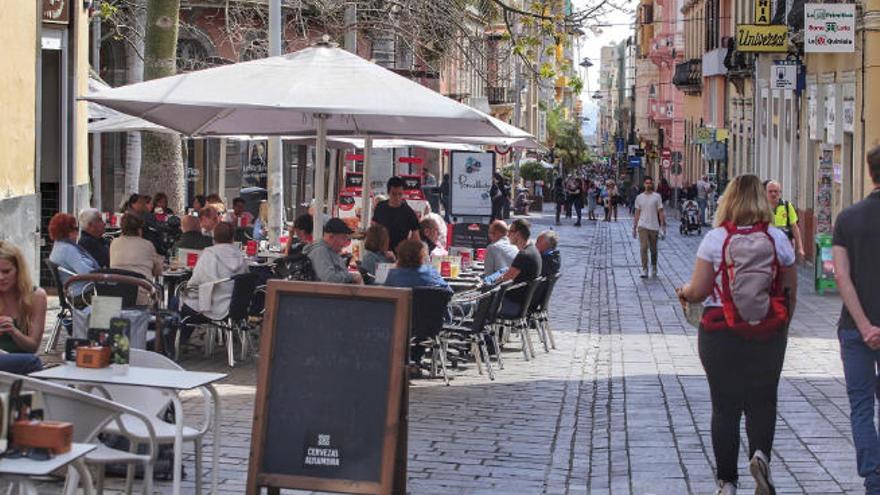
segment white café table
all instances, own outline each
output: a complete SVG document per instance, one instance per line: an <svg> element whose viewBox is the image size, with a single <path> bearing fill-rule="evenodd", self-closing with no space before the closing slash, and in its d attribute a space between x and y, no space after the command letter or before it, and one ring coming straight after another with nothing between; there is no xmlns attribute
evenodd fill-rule
<svg viewBox="0 0 880 495"><path fill-rule="evenodd" d="M80 475L85 495L92 494L91 479L87 469L80 461L83 456L95 449L96 445L88 444L73 443L69 452L53 456L52 458L44 461L39 461L24 457L14 459L4 458L0 459L0 478L8 480L19 487L19 493L25 495L37 495L38 492L31 478L35 476L46 476L59 469L73 463L73 467Z"/></svg>
<svg viewBox="0 0 880 495"><path fill-rule="evenodd" d="M219 396L212 384L228 376L223 373L215 373L130 366L125 370L118 365L98 369L77 367L72 362L30 374L31 377L74 384L109 385L144 387L162 390L171 401L175 411L175 426L173 494L179 495L181 487L183 411L178 392L205 386L210 392L214 408L212 476L212 493L216 493L218 482L218 458L220 447L220 437L219 430L221 410Z"/></svg>

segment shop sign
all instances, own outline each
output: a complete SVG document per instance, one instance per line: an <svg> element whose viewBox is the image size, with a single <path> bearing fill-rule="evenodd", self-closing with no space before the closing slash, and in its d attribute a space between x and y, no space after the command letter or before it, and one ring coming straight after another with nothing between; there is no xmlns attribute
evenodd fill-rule
<svg viewBox="0 0 880 495"><path fill-rule="evenodd" d="M788 28L784 25L739 25L737 28L737 50L744 52L788 52Z"/></svg>
<svg viewBox="0 0 880 495"><path fill-rule="evenodd" d="M61 24L69 24L69 0L42 0L42 21L46 23Z"/></svg>
<svg viewBox="0 0 880 495"><path fill-rule="evenodd" d="M715 141L715 129L707 127L699 127L695 129L693 142L696 144L704 145Z"/></svg>
<svg viewBox="0 0 880 495"><path fill-rule="evenodd" d="M797 77L799 65L797 61L789 60L779 60L774 62L772 73L772 79L771 83L774 89L789 90L795 90L797 87Z"/></svg>
<svg viewBox="0 0 880 495"><path fill-rule="evenodd" d="M669 169L672 164L671 158L672 154L671 150L667 148L663 148L661 152L661 165L663 169Z"/></svg>
<svg viewBox="0 0 880 495"><path fill-rule="evenodd" d="M809 3L804 5L804 52L809 53L853 53L855 49L855 4L825 4Z"/></svg>
<svg viewBox="0 0 880 495"><path fill-rule="evenodd" d="M754 12L755 16L755 24L762 25L769 25L771 18L771 0L755 0L755 8Z"/></svg>

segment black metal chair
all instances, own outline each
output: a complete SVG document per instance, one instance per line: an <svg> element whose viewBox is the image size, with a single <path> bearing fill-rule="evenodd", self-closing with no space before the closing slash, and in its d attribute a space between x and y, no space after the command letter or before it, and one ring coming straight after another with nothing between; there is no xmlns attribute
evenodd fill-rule
<svg viewBox="0 0 880 495"><path fill-rule="evenodd" d="M487 347L487 339L491 334L491 327L487 324L492 312L492 307L497 296L503 289L499 285L489 291L481 294L475 298L466 302L473 304L472 318L457 324L444 325L444 335L442 339L445 347L449 336L456 336L469 343L480 374L483 374L482 366L484 362L490 379L494 381L495 377Z"/></svg>
<svg viewBox="0 0 880 495"><path fill-rule="evenodd" d="M434 287L417 287L412 289L412 308L410 346L425 348L431 352L431 364L430 373L432 378L437 376L438 364L444 379L448 386L448 378L446 367L445 349L441 342L440 336L442 332L449 302L451 298L451 293L445 289ZM411 352L411 355L420 359L422 352Z"/></svg>
<svg viewBox="0 0 880 495"><path fill-rule="evenodd" d="M555 340L549 322L549 304L557 281L561 278L561 274L557 273L544 277L544 281L536 290L531 303L528 316L529 324L534 326L544 347L545 352L549 352L549 348L556 349Z"/></svg>
<svg viewBox="0 0 880 495"><path fill-rule="evenodd" d="M500 369L504 369L503 359L501 349L501 326L497 324L498 315L501 309L502 303L508 291L513 285L513 281L509 280L496 285L492 290L494 294L490 308L485 323L489 333L490 333L496 360Z"/></svg>
<svg viewBox="0 0 880 495"><path fill-rule="evenodd" d="M501 308L497 316L497 324L511 331L504 333L504 337L507 338L514 333L519 333L522 341L522 349L524 357L528 362L534 355L534 350L529 331L528 314L531 303L535 292L542 281L544 277L539 277L527 282L520 282L509 288L506 298L501 304ZM522 291L521 305L516 312L505 312L505 302L510 301L510 293L515 290Z"/></svg>
<svg viewBox="0 0 880 495"><path fill-rule="evenodd" d="M45 260L45 265L51 274L53 283L58 293L60 309L57 315L55 324L47 342L44 348L44 353L52 352L57 344L62 326L70 336L72 333L72 310L71 305L67 298L60 276L60 267L56 264L49 260Z"/></svg>
<svg viewBox="0 0 880 495"><path fill-rule="evenodd" d="M243 273L215 282L219 283L232 283L233 287L228 310L224 317L217 319L212 319L201 313L183 317L181 321L181 326L188 324L206 326L209 330L206 340L207 345L206 353L210 354L213 350L213 344L216 340L215 331L220 331L226 343L228 363L230 367L234 367L235 362L234 351L234 340L237 335L241 344L241 361L246 358L250 344L250 328L248 322L251 312L252 299L257 289L259 277L253 273ZM178 332L175 339L175 357L179 357L180 339L181 333Z"/></svg>
<svg viewBox="0 0 880 495"><path fill-rule="evenodd" d="M116 278L107 278L92 282L95 294L101 296L118 297L122 299L122 308L131 308L137 306L138 291L139 285L128 283L124 279ZM148 280L142 274L129 270L108 268L94 271L95 274L121 275L125 277L131 277L144 280Z"/></svg>

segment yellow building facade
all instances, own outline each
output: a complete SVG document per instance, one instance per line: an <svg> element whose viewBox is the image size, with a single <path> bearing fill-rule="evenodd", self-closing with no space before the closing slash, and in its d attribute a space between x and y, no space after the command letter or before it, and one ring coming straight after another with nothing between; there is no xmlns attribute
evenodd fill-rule
<svg viewBox="0 0 880 495"><path fill-rule="evenodd" d="M0 63L0 103L4 116L0 121L0 149L4 150L0 168L0 237L22 249L35 277L42 261L47 258L50 244L46 238L46 225L50 216L59 211L76 212L90 203L88 163L87 103L76 100L86 92L88 80L89 14L82 1L60 0L6 2L0 12L0 46L4 47Z"/></svg>

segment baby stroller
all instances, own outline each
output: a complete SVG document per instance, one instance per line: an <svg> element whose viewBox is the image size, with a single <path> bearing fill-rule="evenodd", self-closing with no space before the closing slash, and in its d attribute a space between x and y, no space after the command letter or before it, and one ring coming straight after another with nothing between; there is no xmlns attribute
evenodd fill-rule
<svg viewBox="0 0 880 495"><path fill-rule="evenodd" d="M682 209L680 227L680 235L690 235L690 233L695 232L701 236L702 224L700 220L700 210L698 204L693 200L685 200L682 204Z"/></svg>

